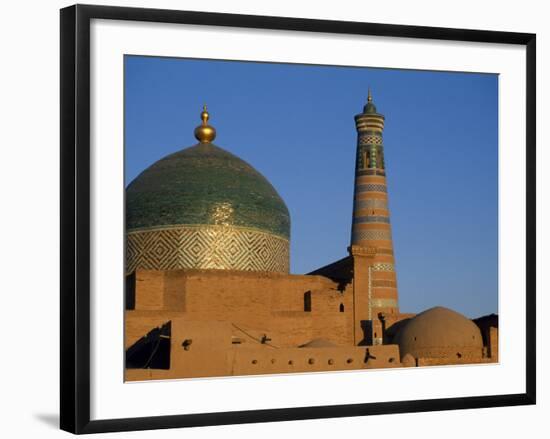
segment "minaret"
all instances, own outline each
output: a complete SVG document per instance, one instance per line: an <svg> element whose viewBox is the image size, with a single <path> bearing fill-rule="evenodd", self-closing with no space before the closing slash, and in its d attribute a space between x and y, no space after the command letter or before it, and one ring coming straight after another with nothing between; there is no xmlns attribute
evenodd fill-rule
<svg viewBox="0 0 550 439"><path fill-rule="evenodd" d="M383 143L384 115L377 113L369 88L367 103L364 107L363 112L355 116L356 127L358 134L355 176L353 218L350 252L354 262L354 301L355 343L359 345L382 344L385 316L398 313L396 273L394 267L394 259L385 169Z"/></svg>

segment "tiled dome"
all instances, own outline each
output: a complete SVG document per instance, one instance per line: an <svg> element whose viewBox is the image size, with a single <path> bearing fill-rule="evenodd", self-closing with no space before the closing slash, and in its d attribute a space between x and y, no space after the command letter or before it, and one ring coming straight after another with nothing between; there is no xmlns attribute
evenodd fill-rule
<svg viewBox="0 0 550 439"><path fill-rule="evenodd" d="M223 269L252 271L289 272L289 253L290 219L288 210L284 202L267 179L247 163L229 152L211 143L216 135L216 130L208 124L209 115L205 107L201 115L203 122L195 131L198 144L165 157L144 170L126 189L126 225L127 239L126 272L132 272L138 269L168 270L177 269Z"/></svg>
<svg viewBox="0 0 550 439"><path fill-rule="evenodd" d="M185 224L198 225L232 225L265 231L288 239L290 232L290 220L288 210L284 202L267 179L247 163L229 152L210 143L200 143L194 146L172 154L156 162L140 174L126 189L127 208L126 212L127 230L131 231L156 227Z"/></svg>

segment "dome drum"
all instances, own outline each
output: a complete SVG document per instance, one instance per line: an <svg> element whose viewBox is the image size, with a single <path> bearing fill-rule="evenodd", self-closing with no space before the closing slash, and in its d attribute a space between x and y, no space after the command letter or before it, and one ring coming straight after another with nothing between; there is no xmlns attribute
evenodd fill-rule
<svg viewBox="0 0 550 439"><path fill-rule="evenodd" d="M127 236L127 263L126 272L130 273L138 269L173 270L185 268L238 270L289 273L289 240L269 233L246 228L215 225L182 225L158 229L135 231L129 232Z"/></svg>

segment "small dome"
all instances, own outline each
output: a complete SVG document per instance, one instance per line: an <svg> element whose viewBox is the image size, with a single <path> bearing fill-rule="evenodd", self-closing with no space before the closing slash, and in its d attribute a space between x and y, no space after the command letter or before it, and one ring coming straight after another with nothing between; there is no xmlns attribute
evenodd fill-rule
<svg viewBox="0 0 550 439"><path fill-rule="evenodd" d="M377 114L377 109L373 102L372 101L372 94L370 89L369 87L368 94L368 100L366 105L365 105L363 110L364 114Z"/></svg>
<svg viewBox="0 0 550 439"><path fill-rule="evenodd" d="M416 358L428 357L435 358L454 356L458 358L476 356L481 356L483 347L482 337L478 326L466 317L459 313L444 307L434 307L417 315L408 322L396 335L395 341L399 346L402 360L409 354Z"/></svg>
<svg viewBox="0 0 550 439"><path fill-rule="evenodd" d="M371 102L369 102L363 107L365 108L363 110L365 114L377 114L377 109L375 105Z"/></svg>

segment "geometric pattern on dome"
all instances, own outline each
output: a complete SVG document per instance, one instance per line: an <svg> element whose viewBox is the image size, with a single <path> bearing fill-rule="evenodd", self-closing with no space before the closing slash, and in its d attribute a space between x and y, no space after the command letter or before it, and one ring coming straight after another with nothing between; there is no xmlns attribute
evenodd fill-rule
<svg viewBox="0 0 550 439"><path fill-rule="evenodd" d="M261 271L289 273L289 240L267 233L243 228L223 226L204 226L182 225L167 228L129 232L127 238L126 272L130 273L137 269L170 270L187 268L192 269L221 269L251 271Z"/></svg>

